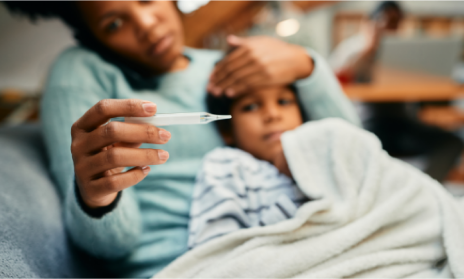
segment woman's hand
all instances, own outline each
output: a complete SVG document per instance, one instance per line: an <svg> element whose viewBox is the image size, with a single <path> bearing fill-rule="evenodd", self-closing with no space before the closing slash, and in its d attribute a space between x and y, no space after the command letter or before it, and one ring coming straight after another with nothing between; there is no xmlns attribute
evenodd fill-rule
<svg viewBox="0 0 464 279"><path fill-rule="evenodd" d="M313 67L313 63L311 58L303 47L290 44L270 37L258 36L260 37L240 38L232 35L227 38L228 43L233 50L222 60L217 64L211 75L207 90L214 95L218 96L224 93L230 97L240 94L251 88L266 86L290 84L296 80L307 77L311 74Z"/></svg>
<svg viewBox="0 0 464 279"><path fill-rule="evenodd" d="M111 117L144 117L153 116L156 112L156 105L151 102L133 99L121 100L106 99L99 102L90 109L78 120L74 123L71 130L72 138L71 151L73 159L77 184L84 203L92 209L109 205L115 200L119 191L132 186L144 179L150 170L149 165L156 165L165 163L170 155L166 151L153 149L138 149L142 143L164 144L172 137L168 131L146 124L135 124L119 122L108 122ZM127 172L123 172L124 167L136 166Z"/></svg>

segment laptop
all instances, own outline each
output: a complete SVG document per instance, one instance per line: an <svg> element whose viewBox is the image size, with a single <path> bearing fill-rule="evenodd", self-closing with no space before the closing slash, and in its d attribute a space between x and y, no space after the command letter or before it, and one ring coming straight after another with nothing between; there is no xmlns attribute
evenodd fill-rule
<svg viewBox="0 0 464 279"><path fill-rule="evenodd" d="M394 36L385 36L382 41L379 53L379 61L381 65L391 68L408 71L413 71L451 77L454 68L460 60L463 49L463 38L458 36L434 38L435 37L413 37L409 38Z"/></svg>

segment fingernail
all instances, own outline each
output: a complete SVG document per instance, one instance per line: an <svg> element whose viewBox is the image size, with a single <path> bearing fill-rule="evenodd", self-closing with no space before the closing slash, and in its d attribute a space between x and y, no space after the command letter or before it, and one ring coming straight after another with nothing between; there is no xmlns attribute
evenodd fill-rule
<svg viewBox="0 0 464 279"><path fill-rule="evenodd" d="M213 93L216 95L220 95L221 91L222 91L221 88L216 87L214 88L213 89Z"/></svg>
<svg viewBox="0 0 464 279"><path fill-rule="evenodd" d="M171 133L165 130L160 129L159 132L159 138L163 141L168 141L171 137Z"/></svg>
<svg viewBox="0 0 464 279"><path fill-rule="evenodd" d="M148 113L152 113L156 111L156 105L154 103L148 102L144 102L142 105L143 109Z"/></svg>
<svg viewBox="0 0 464 279"><path fill-rule="evenodd" d="M169 157L169 153L163 150L158 150L158 155L160 160L163 161L167 160Z"/></svg>
<svg viewBox="0 0 464 279"><path fill-rule="evenodd" d="M150 169L150 167L148 166L144 166L143 165L142 170L145 175L149 173Z"/></svg>

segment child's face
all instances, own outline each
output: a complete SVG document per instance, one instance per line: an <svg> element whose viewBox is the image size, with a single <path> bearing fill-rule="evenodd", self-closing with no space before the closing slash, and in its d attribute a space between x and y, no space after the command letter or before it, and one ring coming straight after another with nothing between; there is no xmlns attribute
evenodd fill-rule
<svg viewBox="0 0 464 279"><path fill-rule="evenodd" d="M302 118L295 94L288 87L270 87L257 90L243 95L234 100L231 108L232 122L232 135L224 137L229 144L235 144L235 146L255 156L256 158L272 162L279 153L282 153L282 147L280 137L283 132L294 129L302 124Z"/></svg>
<svg viewBox="0 0 464 279"><path fill-rule="evenodd" d="M163 73L171 70L178 58L182 57L183 37L183 31L180 19L173 2L168 1L78 1L78 8L85 22L98 41L111 50L137 69L150 74L155 73Z"/></svg>

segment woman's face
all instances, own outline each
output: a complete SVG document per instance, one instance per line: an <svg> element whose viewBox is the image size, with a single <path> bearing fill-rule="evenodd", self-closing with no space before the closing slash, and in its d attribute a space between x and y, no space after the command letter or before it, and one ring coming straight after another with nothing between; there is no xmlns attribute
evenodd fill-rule
<svg viewBox="0 0 464 279"><path fill-rule="evenodd" d="M250 153L257 158L268 161L273 161L277 155L282 152L282 147L280 137L283 132L294 129L301 125L303 121L295 94L288 87L269 87L255 90L244 95L235 100L231 107L232 123L232 134L229 139L225 138L228 144L234 144L239 148Z"/></svg>
<svg viewBox="0 0 464 279"><path fill-rule="evenodd" d="M118 55L137 69L149 74L156 74L168 72L177 69L184 59L182 55L183 41L183 31L179 15L172 1L78 1L78 8L85 22L98 41Z"/></svg>

